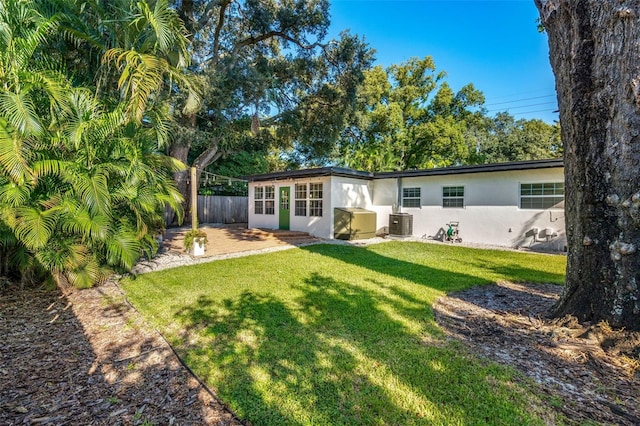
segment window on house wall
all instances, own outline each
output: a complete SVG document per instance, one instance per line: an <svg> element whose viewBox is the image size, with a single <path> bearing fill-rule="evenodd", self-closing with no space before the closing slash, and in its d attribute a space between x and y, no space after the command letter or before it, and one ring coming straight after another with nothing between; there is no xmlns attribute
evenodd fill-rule
<svg viewBox="0 0 640 426"><path fill-rule="evenodd" d="M323 183L309 183L309 216L321 217L323 212Z"/></svg>
<svg viewBox="0 0 640 426"><path fill-rule="evenodd" d="M265 203L264 210L265 214L270 215L275 215L275 186L265 186Z"/></svg>
<svg viewBox="0 0 640 426"><path fill-rule="evenodd" d="M413 187L411 188L403 188L402 207L421 207L421 188L417 187Z"/></svg>
<svg viewBox="0 0 640 426"><path fill-rule="evenodd" d="M257 214L264 214L264 188L262 187L255 187L254 190L254 213Z"/></svg>
<svg viewBox="0 0 640 426"><path fill-rule="evenodd" d="M307 216L307 183L303 184L296 184L295 187L295 213L294 211L295 216Z"/></svg>
<svg viewBox="0 0 640 426"><path fill-rule="evenodd" d="M555 182L553 183L529 183L520 185L520 205L521 209L535 209L564 208L564 182Z"/></svg>
<svg viewBox="0 0 640 426"><path fill-rule="evenodd" d="M464 186L443 186L442 207L445 208L464 208Z"/></svg>

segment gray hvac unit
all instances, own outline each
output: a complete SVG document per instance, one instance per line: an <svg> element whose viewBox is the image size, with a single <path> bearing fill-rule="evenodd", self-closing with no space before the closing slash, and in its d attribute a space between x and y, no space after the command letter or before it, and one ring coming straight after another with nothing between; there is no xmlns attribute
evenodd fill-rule
<svg viewBox="0 0 640 426"><path fill-rule="evenodd" d="M389 235L394 236L399 236L404 237L413 235L413 216L407 213L398 213L396 214L390 214L389 219Z"/></svg>

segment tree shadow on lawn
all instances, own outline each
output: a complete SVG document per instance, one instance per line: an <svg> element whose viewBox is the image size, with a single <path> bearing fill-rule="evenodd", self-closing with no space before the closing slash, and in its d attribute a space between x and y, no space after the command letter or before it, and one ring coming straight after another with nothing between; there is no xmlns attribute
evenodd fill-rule
<svg viewBox="0 0 640 426"><path fill-rule="evenodd" d="M532 255L526 254L505 252L500 264L493 259L487 257L483 250L466 248L470 253L474 253L475 257L467 257L462 260L457 256L453 256L444 251L440 254L442 258L442 269L420 264L419 254L422 250L426 251L424 243L413 243L403 242L398 246L398 256L415 257L418 262L413 262L383 255L375 251L377 246L363 247L323 245L314 245L302 247L306 251L335 259L379 273L406 280L438 290L447 292L460 290L475 286L495 283L500 280L518 282L522 281L559 284L564 282L564 275L545 271L533 267L529 268L517 263L508 261L509 255ZM473 269L490 271L482 277L474 274ZM409 247L409 253L402 253ZM433 250L440 250L440 247L434 247ZM457 271L451 271L452 266ZM532 256L542 256L537 254ZM491 278L486 277L491 274Z"/></svg>
<svg viewBox="0 0 640 426"><path fill-rule="evenodd" d="M201 377L216 389L220 397L241 417L255 424L506 424L535 422L525 408L526 404L519 388L511 382L510 373L491 365L485 365L460 351L460 347L440 340L442 334L434 323L430 305L401 290L370 280L376 287L369 288L314 272L293 288L301 294L293 303L284 301L273 295L246 291L234 299L216 300L215 296L201 296L195 304L182 309L174 315L186 332L174 343L184 359ZM461 277L449 272L451 281ZM429 268L418 266L426 276Z"/></svg>

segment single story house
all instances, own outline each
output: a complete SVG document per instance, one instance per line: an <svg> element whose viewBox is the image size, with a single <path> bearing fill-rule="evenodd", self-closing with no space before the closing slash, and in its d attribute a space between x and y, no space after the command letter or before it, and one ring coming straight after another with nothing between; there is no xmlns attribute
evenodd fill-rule
<svg viewBox="0 0 640 426"><path fill-rule="evenodd" d="M459 237L466 242L515 247L538 247L563 251L566 247L564 212L564 171L562 159L553 159L394 172L373 173L335 167L320 168L270 173L249 177L249 227L303 231L317 237L328 239L340 238L352 231L351 237L372 234L349 229L349 219L364 214L369 223L375 223L374 233L440 239L447 234L450 224L457 225Z"/></svg>

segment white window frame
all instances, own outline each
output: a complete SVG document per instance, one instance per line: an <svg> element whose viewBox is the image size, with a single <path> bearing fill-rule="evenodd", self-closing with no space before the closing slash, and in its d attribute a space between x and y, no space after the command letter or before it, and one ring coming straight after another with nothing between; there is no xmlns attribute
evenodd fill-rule
<svg viewBox="0 0 640 426"><path fill-rule="evenodd" d="M563 210L565 197L565 185L563 181L539 181L535 182L521 182L519 185L519 207L523 210L546 210L550 209L557 210ZM532 205L535 201L542 203L536 206Z"/></svg>
<svg viewBox="0 0 640 426"><path fill-rule="evenodd" d="M442 208L444 209L465 208L465 203L464 199L466 190L464 185L447 185L442 187ZM455 194L451 194L451 190L455 190ZM461 194L459 193L459 189L461 189ZM446 195L445 192L450 192ZM455 200L455 204L453 203Z"/></svg>
<svg viewBox="0 0 640 426"><path fill-rule="evenodd" d="M254 214L258 215L263 215L264 213L264 188L261 186L258 186L254 187Z"/></svg>
<svg viewBox="0 0 640 426"><path fill-rule="evenodd" d="M402 187L402 208L421 208L422 203L421 200L421 187ZM416 201L417 201L417 205L414 205Z"/></svg>
<svg viewBox="0 0 640 426"><path fill-rule="evenodd" d="M309 204L309 217L323 217L323 203L324 187L323 182L311 182L308 184Z"/></svg>
<svg viewBox="0 0 640 426"><path fill-rule="evenodd" d="M275 185L268 185L264 187L265 204L264 207L264 215L275 215Z"/></svg>
<svg viewBox="0 0 640 426"><path fill-rule="evenodd" d="M294 187L294 215L300 217L306 217L308 214L308 183L296 183ZM304 189L301 188L304 187Z"/></svg>

